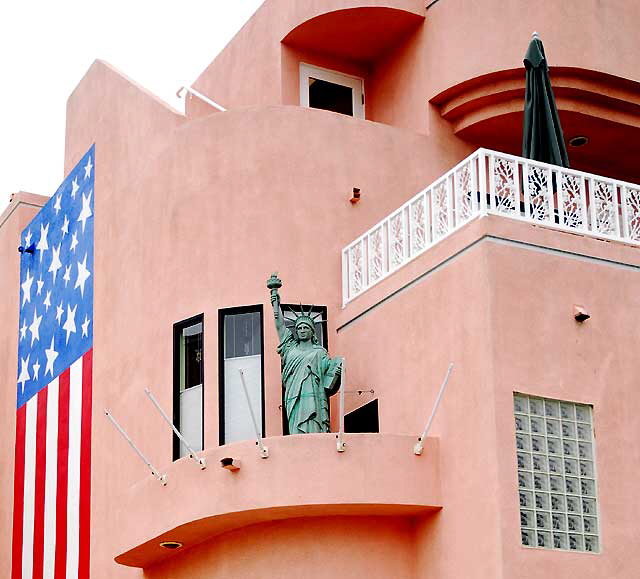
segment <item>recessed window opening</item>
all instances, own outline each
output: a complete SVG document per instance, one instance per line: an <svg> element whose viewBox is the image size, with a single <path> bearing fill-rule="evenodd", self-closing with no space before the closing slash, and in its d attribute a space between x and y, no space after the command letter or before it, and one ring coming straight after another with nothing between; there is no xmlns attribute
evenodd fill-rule
<svg viewBox="0 0 640 579"><path fill-rule="evenodd" d="M204 363L203 354L203 316L199 315L174 325L174 424L195 451L202 450L204 446L203 435L203 387L204 383L203 374ZM173 451L174 460L188 454L187 449L174 434Z"/></svg>
<svg viewBox="0 0 640 579"><path fill-rule="evenodd" d="M237 441L255 439L255 430L239 370L242 370L252 409L258 423L258 431L262 437L265 431L264 415L263 366L263 336L262 305L221 310L219 316L220 372L220 444L226 444Z"/></svg>
<svg viewBox="0 0 640 579"><path fill-rule="evenodd" d="M521 541L523 546L576 551L600 552L595 455L595 439L593 426L592 407L588 405L536 397L515 393L514 398L516 450L520 513Z"/></svg>
<svg viewBox="0 0 640 579"><path fill-rule="evenodd" d="M360 407L346 414L344 420L345 432L354 433L379 433L379 427L378 399L376 399L367 403Z"/></svg>
<svg viewBox="0 0 640 579"><path fill-rule="evenodd" d="M349 75L301 63L300 68L300 101L302 106L327 110L359 118L364 118L364 100L363 79Z"/></svg>

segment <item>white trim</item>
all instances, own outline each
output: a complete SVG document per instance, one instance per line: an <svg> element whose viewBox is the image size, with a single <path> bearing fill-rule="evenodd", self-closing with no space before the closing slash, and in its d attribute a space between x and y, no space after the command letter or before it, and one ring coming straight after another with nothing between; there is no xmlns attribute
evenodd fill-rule
<svg viewBox="0 0 640 579"><path fill-rule="evenodd" d="M66 576L70 578L78 576L79 552L80 474L82 401L83 384L82 380L83 372L83 357L81 356L70 367L69 425L68 452L68 486L67 509L67 543Z"/></svg>
<svg viewBox="0 0 640 579"><path fill-rule="evenodd" d="M36 445L37 423L37 410L38 394L30 398L26 405L25 450L25 463L23 513L23 535L22 558L22 578L27 579L32 579L33 569L34 526L35 516L35 495L36 473Z"/></svg>
<svg viewBox="0 0 640 579"><path fill-rule="evenodd" d="M364 79L359 77L315 66L300 62L299 72L300 82L300 106L309 107L309 78L313 78L352 88L353 100L353 117L363 119L365 118L364 95Z"/></svg>
<svg viewBox="0 0 640 579"><path fill-rule="evenodd" d="M59 378L55 378L48 386L47 400L46 456L44 522L43 578L48 579L54 577L55 567L56 523L57 513L56 509L57 491L58 424Z"/></svg>

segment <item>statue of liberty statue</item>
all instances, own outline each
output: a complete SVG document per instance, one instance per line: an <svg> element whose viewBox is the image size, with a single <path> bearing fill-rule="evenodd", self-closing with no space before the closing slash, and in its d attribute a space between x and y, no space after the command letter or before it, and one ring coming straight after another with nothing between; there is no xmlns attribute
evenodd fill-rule
<svg viewBox="0 0 640 579"><path fill-rule="evenodd" d="M267 282L267 286L270 291L276 327L280 341L277 351L281 357L281 372L284 391L284 403L290 434L315 433L330 433L329 408L328 397L339 391L341 376L342 358L330 358L326 349L320 345L315 333L315 324L318 316L312 317L311 310L307 313L297 313L293 332L286 327L280 304L278 289L283 285L274 273Z"/></svg>

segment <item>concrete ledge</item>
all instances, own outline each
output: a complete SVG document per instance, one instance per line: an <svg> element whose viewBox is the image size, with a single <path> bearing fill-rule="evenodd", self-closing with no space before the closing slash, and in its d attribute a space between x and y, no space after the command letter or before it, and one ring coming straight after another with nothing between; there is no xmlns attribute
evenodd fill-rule
<svg viewBox="0 0 640 579"><path fill-rule="evenodd" d="M265 442L271 456L261 460L255 442L241 442L206 451L207 469L201 471L193 460L181 459L167 469L168 484L164 487L150 476L133 487L117 503L122 531L118 540L120 546L115 561L123 565L144 568L227 531L262 522L290 518L345 515L379 515L412 516L441 508L438 445L437 439L427 439L423 456L413 455L413 448L416 438L412 436L381 434L346 434L347 451L337 453L335 434L319 434L268 438ZM234 472L221 468L220 459L228 457L240 462L241 468ZM162 541L176 541L184 545L174 552L159 546Z"/></svg>

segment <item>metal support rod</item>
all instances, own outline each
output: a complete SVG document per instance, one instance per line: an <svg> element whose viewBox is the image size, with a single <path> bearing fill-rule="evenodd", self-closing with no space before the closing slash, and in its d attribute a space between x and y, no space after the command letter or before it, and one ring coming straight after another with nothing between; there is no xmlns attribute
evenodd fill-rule
<svg viewBox="0 0 640 579"><path fill-rule="evenodd" d="M160 474L133 442L129 436L110 413L105 408L104 412L107 417L113 424L140 458L146 465L156 479L160 481L163 486L166 486L167 482L167 478L166 474Z"/></svg>
<svg viewBox="0 0 640 579"><path fill-rule="evenodd" d="M171 427L173 431L186 448L189 453L189 457L197 462L203 470L206 468L206 460L202 457L198 457L195 451L175 426L161 407L156 399L148 388L144 389L146 395L150 399L165 421Z"/></svg>
<svg viewBox="0 0 640 579"><path fill-rule="evenodd" d="M241 380L242 385L251 417L253 424L256 437L257 443L260 449L261 458L267 459L269 455L268 448L263 445L260 432L257 423L256 419L251 403L248 390L246 385L243 368L239 368L238 370L240 374Z"/></svg>
<svg viewBox="0 0 640 579"><path fill-rule="evenodd" d="M343 439L344 435L344 411L346 374L345 369L345 364L344 359L342 360L340 393L339 404L339 431L337 437L337 452L345 452L345 443Z"/></svg>
<svg viewBox="0 0 640 579"><path fill-rule="evenodd" d="M414 447L414 454L421 455L424 447L424 443L429 431L433 420L440 403L454 365L452 361L449 366L436 400L427 424L422 434L418 439L418 441Z"/></svg>
<svg viewBox="0 0 640 579"><path fill-rule="evenodd" d="M227 109L217 103L191 87L182 86L176 93L176 97L180 98L183 90L188 93L192 94L207 104L218 110L226 113Z"/></svg>

